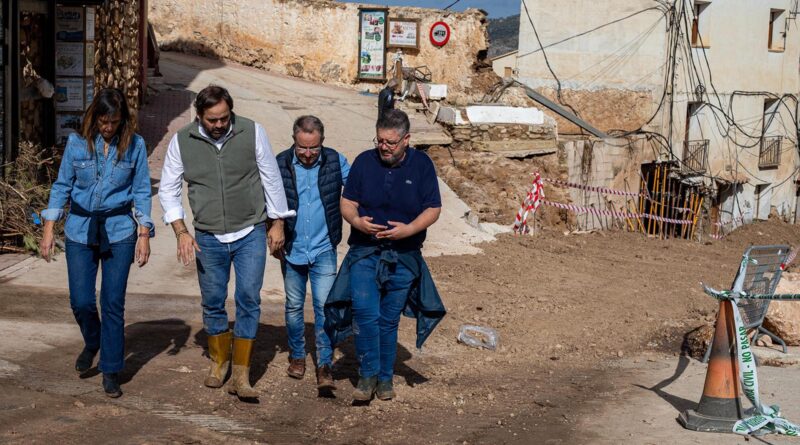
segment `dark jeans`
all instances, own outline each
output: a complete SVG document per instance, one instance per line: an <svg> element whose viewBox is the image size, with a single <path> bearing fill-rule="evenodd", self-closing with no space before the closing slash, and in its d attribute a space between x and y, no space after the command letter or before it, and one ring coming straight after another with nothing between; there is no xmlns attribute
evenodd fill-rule
<svg viewBox="0 0 800 445"><path fill-rule="evenodd" d="M373 254L353 264L350 269L350 280L352 295L353 327L356 351L360 361L359 375L366 378L376 376L381 381L391 381L397 352L397 334L402 311L405 306L410 288L414 280L414 273L399 263L391 267L389 280L380 288L376 279L376 269L380 258L380 254Z"/></svg>
<svg viewBox="0 0 800 445"><path fill-rule="evenodd" d="M204 328L208 335L217 335L227 331L229 322L225 304L227 297L232 264L236 275L234 296L236 307L236 319L234 327L234 336L243 339L255 339L260 317L260 292L262 287L267 253L267 241L265 224L259 224L245 237L230 243L222 243L211 233L196 230L196 240L201 250L196 256L198 277L202 300Z"/></svg>
<svg viewBox="0 0 800 445"><path fill-rule="evenodd" d="M116 373L124 368L124 306L128 276L134 257L137 238L135 234L121 241L111 244L111 252L101 255L97 247L93 247L66 239L66 257L68 272L71 308L82 333L86 348L100 352L98 368L102 373ZM96 298L96 280L99 264L102 264L102 273L100 295L100 317L98 317Z"/></svg>

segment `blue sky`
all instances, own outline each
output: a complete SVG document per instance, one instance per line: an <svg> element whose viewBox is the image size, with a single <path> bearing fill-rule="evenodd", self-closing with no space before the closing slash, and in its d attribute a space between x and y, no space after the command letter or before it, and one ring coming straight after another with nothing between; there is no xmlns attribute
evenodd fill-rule
<svg viewBox="0 0 800 445"><path fill-rule="evenodd" d="M520 13L520 0L461 0L451 8L459 12L469 7L482 9L488 12L490 18L498 18L518 14ZM350 3L364 3L377 5L396 6L412 6L434 8L444 8L456 0L388 0L362 1L340 0Z"/></svg>

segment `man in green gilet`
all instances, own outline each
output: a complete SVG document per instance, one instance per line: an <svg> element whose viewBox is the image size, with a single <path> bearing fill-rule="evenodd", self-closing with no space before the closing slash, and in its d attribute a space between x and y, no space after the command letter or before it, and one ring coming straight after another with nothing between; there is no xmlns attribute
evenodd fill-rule
<svg viewBox="0 0 800 445"><path fill-rule="evenodd" d="M212 363L204 384L213 388L222 387L232 361L231 377L227 386L228 392L243 398L259 397L249 382L250 358L260 319L260 297L268 246L271 253L281 251L284 241L283 219L295 215L288 208L280 172L263 126L233 113L233 100L226 89L212 85L199 92L194 103L197 119L179 131L171 140L164 162L158 196L164 211L164 221L172 226L177 239L177 258L186 266L195 259L202 299L204 329L208 337L208 350ZM225 305L232 264L236 275L235 293L236 320L231 333ZM188 197L193 216L194 238L185 225L181 196L183 180L188 184Z"/></svg>

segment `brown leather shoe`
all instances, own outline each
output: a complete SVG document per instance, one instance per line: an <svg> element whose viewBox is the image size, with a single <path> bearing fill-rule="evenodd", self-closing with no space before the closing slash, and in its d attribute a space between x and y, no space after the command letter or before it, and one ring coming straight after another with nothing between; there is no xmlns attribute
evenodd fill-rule
<svg viewBox="0 0 800 445"><path fill-rule="evenodd" d="M334 382L329 364L324 366L317 368L316 374L317 378L317 388L321 390L335 390L337 389Z"/></svg>
<svg viewBox="0 0 800 445"><path fill-rule="evenodd" d="M289 366L287 369L287 373L290 377L298 379L302 379L305 373L306 367L306 363L305 358L299 359L293 359L289 358Z"/></svg>

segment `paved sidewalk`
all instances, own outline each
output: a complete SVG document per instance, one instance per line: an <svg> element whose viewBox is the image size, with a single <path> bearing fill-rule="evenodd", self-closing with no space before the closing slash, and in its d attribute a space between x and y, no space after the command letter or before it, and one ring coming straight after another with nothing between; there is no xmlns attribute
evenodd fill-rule
<svg viewBox="0 0 800 445"><path fill-rule="evenodd" d="M13 278L26 272L36 261L36 257L29 254L21 254L12 253L0 255L0 282Z"/></svg>

